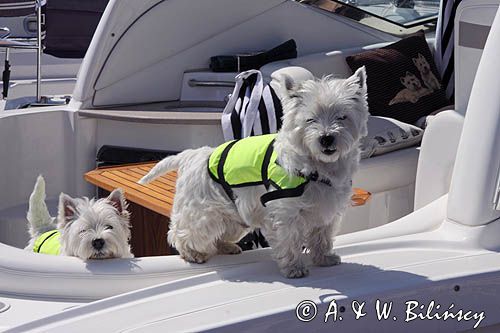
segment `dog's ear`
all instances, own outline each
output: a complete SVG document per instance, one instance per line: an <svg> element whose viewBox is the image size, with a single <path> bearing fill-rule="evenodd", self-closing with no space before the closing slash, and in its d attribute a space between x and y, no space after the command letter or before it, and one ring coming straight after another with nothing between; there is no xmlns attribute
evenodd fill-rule
<svg viewBox="0 0 500 333"><path fill-rule="evenodd" d="M116 188L118 189L113 190L107 198L108 202L109 200L113 206L122 214L127 210L128 204L126 200L122 189L120 188Z"/></svg>
<svg viewBox="0 0 500 333"><path fill-rule="evenodd" d="M278 83L280 88L279 91L281 98L285 99L298 98L301 96L298 93L299 86L290 75L286 74L280 74L279 76Z"/></svg>
<svg viewBox="0 0 500 333"><path fill-rule="evenodd" d="M59 197L58 214L58 221L59 223L58 228L62 228L75 219L76 213L76 201L68 195L62 192Z"/></svg>
<svg viewBox="0 0 500 333"><path fill-rule="evenodd" d="M365 66L361 66L363 67L358 68L352 76L346 79L346 83L349 85L356 85L359 87L359 91L361 95L366 95L367 93L367 88L366 79L367 75L366 74L366 70Z"/></svg>

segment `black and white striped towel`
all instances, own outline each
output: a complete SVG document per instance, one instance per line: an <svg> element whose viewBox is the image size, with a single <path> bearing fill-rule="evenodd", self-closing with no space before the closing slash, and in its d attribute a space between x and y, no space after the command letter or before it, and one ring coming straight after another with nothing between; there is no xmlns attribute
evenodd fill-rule
<svg viewBox="0 0 500 333"><path fill-rule="evenodd" d="M450 100L454 99L454 48L454 37L455 31L454 23L456 12L461 0L443 0L441 3L436 32L436 46L435 61L441 75L443 84L446 90L446 95Z"/></svg>
<svg viewBox="0 0 500 333"><path fill-rule="evenodd" d="M222 119L222 126L224 138L227 141L235 139L239 139L250 136L274 133L278 131L281 126L282 109L281 102L272 87L264 83L262 73L256 69L240 73L236 78L236 85L232 94L223 112Z"/></svg>

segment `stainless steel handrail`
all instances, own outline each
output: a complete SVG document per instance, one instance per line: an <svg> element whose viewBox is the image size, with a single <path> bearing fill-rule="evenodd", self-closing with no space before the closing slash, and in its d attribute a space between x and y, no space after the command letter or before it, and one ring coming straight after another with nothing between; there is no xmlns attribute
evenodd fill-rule
<svg viewBox="0 0 500 333"><path fill-rule="evenodd" d="M235 82L231 81L204 81L192 79L188 80L188 85L191 87L233 87L235 86Z"/></svg>
<svg viewBox="0 0 500 333"><path fill-rule="evenodd" d="M10 36L10 29L7 27L0 27L0 34L3 34L0 38L6 38Z"/></svg>

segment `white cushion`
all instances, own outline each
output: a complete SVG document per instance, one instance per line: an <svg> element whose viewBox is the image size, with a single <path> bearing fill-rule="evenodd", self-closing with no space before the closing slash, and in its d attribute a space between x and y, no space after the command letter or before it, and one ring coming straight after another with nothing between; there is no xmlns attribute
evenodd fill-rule
<svg viewBox="0 0 500 333"><path fill-rule="evenodd" d="M370 116L368 122L368 134L361 142L361 149L362 151L361 158L366 158L387 153L416 145L421 141L423 134L423 130L420 128L391 118L375 116Z"/></svg>

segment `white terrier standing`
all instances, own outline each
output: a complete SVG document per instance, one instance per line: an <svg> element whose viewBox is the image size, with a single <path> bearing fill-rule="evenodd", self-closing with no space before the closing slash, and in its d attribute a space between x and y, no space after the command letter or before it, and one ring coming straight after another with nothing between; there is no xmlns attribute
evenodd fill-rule
<svg viewBox="0 0 500 333"><path fill-rule="evenodd" d="M252 137L226 143L216 148L205 147L184 151L161 161L145 176L140 180L141 185L147 183L168 171L179 169L168 240L188 262L202 263L215 254L236 254L242 251L235 243L251 229L260 228L272 248L274 257L283 275L290 278L298 278L308 275L308 270L303 260L303 245L307 248L314 264L321 266L339 265L340 257L333 253L332 244L342 217L350 203L352 176L358 166L360 157L359 140L367 134L368 107L367 102L366 73L364 67L357 70L353 76L345 80L328 77L294 84L289 77L284 77L282 97L284 117L282 129L275 135Z"/></svg>
<svg viewBox="0 0 500 333"><path fill-rule="evenodd" d="M127 258L133 258L128 241L130 237L129 213L127 209L127 203L121 189L116 189L105 199L72 198L62 192L59 199L58 218L51 218L45 202L45 182L42 176L39 176L29 200L29 208L27 216L31 238L26 250L47 254L75 256L83 260L92 259Z"/></svg>

